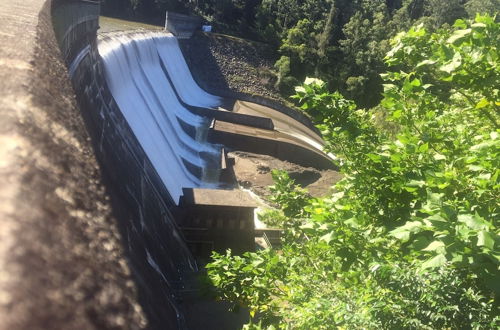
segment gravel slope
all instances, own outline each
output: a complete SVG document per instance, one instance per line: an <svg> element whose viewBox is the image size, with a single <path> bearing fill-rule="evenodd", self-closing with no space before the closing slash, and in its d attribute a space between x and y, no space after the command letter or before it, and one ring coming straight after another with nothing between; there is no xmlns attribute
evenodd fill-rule
<svg viewBox="0 0 500 330"><path fill-rule="evenodd" d="M273 71L274 55L270 48L264 44L219 34L209 34L197 32L189 40L180 40L180 45L189 66L195 79L204 88L215 94L219 90L227 90L259 95L285 103L285 99L279 95L278 91L274 87L276 77Z"/></svg>

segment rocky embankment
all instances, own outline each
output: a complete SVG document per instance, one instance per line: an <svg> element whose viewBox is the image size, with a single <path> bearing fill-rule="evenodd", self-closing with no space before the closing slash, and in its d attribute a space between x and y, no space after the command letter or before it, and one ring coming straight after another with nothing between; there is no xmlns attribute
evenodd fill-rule
<svg viewBox="0 0 500 330"><path fill-rule="evenodd" d="M196 81L205 89L211 93L218 94L222 91L242 92L254 95L258 95L275 100L281 103L287 102L274 87L276 76L272 69L275 59L270 47L264 44L219 34L208 34L197 32L189 40L180 40L181 49Z"/></svg>

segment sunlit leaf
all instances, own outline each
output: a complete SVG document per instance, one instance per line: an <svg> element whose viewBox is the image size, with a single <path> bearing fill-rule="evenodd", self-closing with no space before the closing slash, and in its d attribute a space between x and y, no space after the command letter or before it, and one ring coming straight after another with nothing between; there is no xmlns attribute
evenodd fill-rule
<svg viewBox="0 0 500 330"><path fill-rule="evenodd" d="M466 224L469 228L477 230L485 229L489 227L489 225L484 219L477 215L465 214L462 214L458 215L458 221Z"/></svg>
<svg viewBox="0 0 500 330"><path fill-rule="evenodd" d="M330 232L330 233L324 235L320 237L320 241L323 241L327 243L327 244L331 242L333 239L335 234L334 232Z"/></svg>
<svg viewBox="0 0 500 330"><path fill-rule="evenodd" d="M488 99L487 101L484 97L483 99L482 99L476 104L475 108L478 109L483 108L489 105Z"/></svg>
<svg viewBox="0 0 500 330"><path fill-rule="evenodd" d="M446 245L443 242L439 241L432 241L427 247L422 250L425 251L435 251L439 249L444 247Z"/></svg>
<svg viewBox="0 0 500 330"><path fill-rule="evenodd" d="M443 266L447 261L447 260L444 254L439 254L428 260L421 265L421 269L424 270L430 268L435 268Z"/></svg>
<svg viewBox="0 0 500 330"><path fill-rule="evenodd" d="M455 43L456 41L461 39L465 37L471 33L473 31L470 29L463 29L461 30L457 30L452 34L450 38L448 38L447 43Z"/></svg>
<svg viewBox="0 0 500 330"><path fill-rule="evenodd" d="M451 73L457 69L462 63L462 59L460 53L456 52L458 53L455 53L451 61L444 65L440 67L440 70L446 72L450 74Z"/></svg>
<svg viewBox="0 0 500 330"><path fill-rule="evenodd" d="M495 241L493 237L489 232L482 230L478 232L478 239L477 246L483 246L488 248L492 250L494 246L495 242Z"/></svg>

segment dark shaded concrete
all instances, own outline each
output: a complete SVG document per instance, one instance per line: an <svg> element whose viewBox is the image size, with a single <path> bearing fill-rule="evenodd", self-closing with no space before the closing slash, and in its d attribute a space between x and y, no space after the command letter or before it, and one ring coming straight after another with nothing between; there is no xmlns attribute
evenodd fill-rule
<svg viewBox="0 0 500 330"><path fill-rule="evenodd" d="M236 255L255 250L254 211L257 205L253 198L247 192L240 190L221 190L184 188L181 203L183 212L179 219L179 223L184 233L188 245L196 256L207 258L213 250L223 254L227 249L231 249Z"/></svg>
<svg viewBox="0 0 500 330"><path fill-rule="evenodd" d="M166 11L165 29L171 32L178 38L182 39L191 37L194 31L201 28L202 21L201 17L195 16L190 16L177 13L169 11Z"/></svg>

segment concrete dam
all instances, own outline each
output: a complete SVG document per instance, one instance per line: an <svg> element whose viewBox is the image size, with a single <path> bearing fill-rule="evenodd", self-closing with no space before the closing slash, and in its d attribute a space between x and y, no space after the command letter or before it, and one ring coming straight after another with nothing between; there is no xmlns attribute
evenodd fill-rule
<svg viewBox="0 0 500 330"><path fill-rule="evenodd" d="M305 166L326 169L332 167L329 156L322 153L322 140L306 118L290 110L269 108L262 99L235 95L212 95L201 89L191 74L175 36L167 32L132 32L102 34L98 39L100 1L80 0L17 0L0 4L0 78L1 89L0 162L0 222L0 329L141 329L225 329L246 316L232 316L198 298L197 276L202 271L200 263L212 250L221 251L231 247L237 254L255 248L254 213L256 203L249 194L239 188L228 152L238 150L266 155Z"/></svg>

